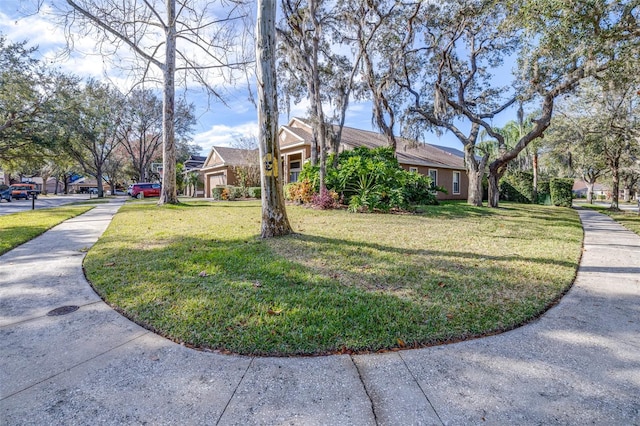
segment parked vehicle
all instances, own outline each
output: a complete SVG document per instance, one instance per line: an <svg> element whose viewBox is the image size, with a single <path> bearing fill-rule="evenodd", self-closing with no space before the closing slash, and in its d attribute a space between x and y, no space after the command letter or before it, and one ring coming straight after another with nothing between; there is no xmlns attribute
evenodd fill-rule
<svg viewBox="0 0 640 426"><path fill-rule="evenodd" d="M11 191L10 187L6 185L0 185L0 203L3 199L9 202L11 202L12 198Z"/></svg>
<svg viewBox="0 0 640 426"><path fill-rule="evenodd" d="M138 198L147 197L160 197L161 185L158 183L136 183L131 186L129 195L132 197Z"/></svg>
<svg viewBox="0 0 640 426"><path fill-rule="evenodd" d="M32 197L37 200L37 195L41 192L37 190L36 184L22 183L14 184L10 186L12 198L19 199L23 198L28 199Z"/></svg>

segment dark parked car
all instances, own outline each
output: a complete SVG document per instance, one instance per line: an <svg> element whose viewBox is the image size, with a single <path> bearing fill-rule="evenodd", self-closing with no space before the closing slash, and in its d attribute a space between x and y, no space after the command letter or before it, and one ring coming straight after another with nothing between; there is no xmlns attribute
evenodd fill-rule
<svg viewBox="0 0 640 426"><path fill-rule="evenodd" d="M137 198L148 197L159 197L160 195L161 185L158 183L136 183L131 186L129 194L133 197Z"/></svg>
<svg viewBox="0 0 640 426"><path fill-rule="evenodd" d="M2 200L6 200L10 203L12 199L11 190L8 185L0 185L0 203Z"/></svg>

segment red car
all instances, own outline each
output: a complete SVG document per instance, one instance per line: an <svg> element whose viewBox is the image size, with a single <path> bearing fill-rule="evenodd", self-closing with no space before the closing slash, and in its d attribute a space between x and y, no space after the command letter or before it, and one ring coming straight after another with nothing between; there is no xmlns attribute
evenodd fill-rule
<svg viewBox="0 0 640 426"><path fill-rule="evenodd" d="M161 185L158 183L136 183L131 186L130 193L131 197L139 198L148 197L160 197Z"/></svg>

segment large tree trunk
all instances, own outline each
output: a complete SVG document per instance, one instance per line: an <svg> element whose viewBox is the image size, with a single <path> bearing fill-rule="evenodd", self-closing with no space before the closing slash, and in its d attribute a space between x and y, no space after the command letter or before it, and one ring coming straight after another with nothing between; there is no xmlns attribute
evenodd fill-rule
<svg viewBox="0 0 640 426"><path fill-rule="evenodd" d="M465 161L469 183L468 186L468 196L467 200L468 204L479 207L482 207L483 194L482 181L486 164L486 156L479 163L475 157L475 144L467 144L464 146L465 156Z"/></svg>
<svg viewBox="0 0 640 426"><path fill-rule="evenodd" d="M163 96L163 158L162 189L160 198L158 204L178 204L176 181L176 161L175 138L174 124L175 110L175 67L176 60L175 56L176 46L175 11L175 0L166 0L167 12L166 45L165 44L166 58L163 70L164 85Z"/></svg>
<svg viewBox="0 0 640 426"><path fill-rule="evenodd" d="M488 207L495 208L499 207L499 181L500 177L496 174L490 172L488 178L488 186L489 184L488 193Z"/></svg>
<svg viewBox="0 0 640 426"><path fill-rule="evenodd" d="M286 212L280 174L280 156L277 133L278 125L277 90L275 68L275 61L276 31L275 27L276 7L275 0L258 0L257 8L256 51L257 68L256 72L258 100L259 147L261 162L262 202L262 214L261 237L266 238L288 234L292 232Z"/></svg>
<svg viewBox="0 0 640 426"><path fill-rule="evenodd" d="M489 186L488 195L488 206L492 208L499 208L499 199L500 195L499 188L499 182L502 177L507 169L508 163L500 163L493 161L489 166L488 182Z"/></svg>

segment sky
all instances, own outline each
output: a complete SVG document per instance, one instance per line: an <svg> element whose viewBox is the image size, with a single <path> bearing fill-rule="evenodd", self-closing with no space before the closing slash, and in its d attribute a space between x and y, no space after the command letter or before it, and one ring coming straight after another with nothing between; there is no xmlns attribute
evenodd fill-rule
<svg viewBox="0 0 640 426"><path fill-rule="evenodd" d="M69 57L59 59L56 54L66 45L62 25L54 24L52 18L40 15L23 16L26 8L37 0L0 0L0 32L12 42L17 42L27 40L29 45L39 47L39 54L53 66L84 78L92 77L97 79L108 80L117 85L127 85L121 71L97 54L95 41L88 38L77 39L74 44L74 49ZM232 146L238 138L256 137L258 132L256 110L249 98L246 81L235 87L226 86L225 105L220 102L210 102L200 91L177 89L177 96L183 96L189 102L195 104L197 123L194 128L193 143L202 147L201 155L208 155L212 146ZM377 131L372 124L371 104L367 102L358 102L351 105L347 113L345 125L364 130ZM462 145L450 132L439 136L432 134L425 135L424 141L428 143L462 149ZM304 101L297 105L292 105L289 116L281 115L279 120L281 125L287 123L292 117L306 117L308 103ZM126 56L130 52L122 52Z"/></svg>

